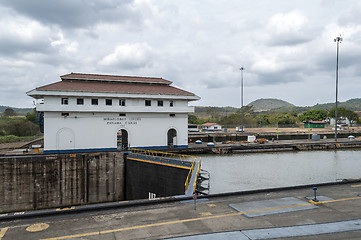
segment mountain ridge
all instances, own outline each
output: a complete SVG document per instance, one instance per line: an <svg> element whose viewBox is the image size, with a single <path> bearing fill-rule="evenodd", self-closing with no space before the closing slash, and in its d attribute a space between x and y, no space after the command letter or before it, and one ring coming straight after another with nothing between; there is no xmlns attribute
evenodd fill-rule
<svg viewBox="0 0 361 240"><path fill-rule="evenodd" d="M253 106L253 112L261 112L265 113L274 111L283 112L288 112L295 111L298 113L302 113L302 112L315 109L328 111L335 107L335 103L328 103L318 104L311 106L297 106L286 101L278 99L272 98L264 98L266 99L261 98L254 101L245 106ZM217 110L221 113L227 114L236 112L240 108L230 107L223 107L201 106L195 106L195 113L206 113L208 109L212 108ZM361 98L354 98L348 100L344 102L339 102L338 107L343 107L350 110L357 112L361 112Z"/></svg>

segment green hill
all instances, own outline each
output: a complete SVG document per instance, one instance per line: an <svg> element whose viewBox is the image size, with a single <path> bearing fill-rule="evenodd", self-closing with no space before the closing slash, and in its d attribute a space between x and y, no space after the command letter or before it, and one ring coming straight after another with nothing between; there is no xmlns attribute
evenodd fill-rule
<svg viewBox="0 0 361 240"><path fill-rule="evenodd" d="M361 111L361 98L354 98L356 99L351 99L345 102L339 102L338 107L343 107L350 110L355 111ZM323 104L317 104L310 108L314 109L325 110L329 110L335 107L335 103L327 103Z"/></svg>
<svg viewBox="0 0 361 240"><path fill-rule="evenodd" d="M294 107L294 105L285 101L278 99L258 99L248 104L248 106L253 106L253 109L255 112L268 111L281 108L290 108Z"/></svg>
<svg viewBox="0 0 361 240"><path fill-rule="evenodd" d="M246 106L253 106L252 110L255 112L261 112L265 113L270 112L290 112L294 111L299 114L305 111L315 109L328 111L335 107L335 103L317 104L313 106L296 106L292 104L282 100L276 99L259 99L252 102ZM202 118L214 116L227 116L240 110L239 108L229 107L210 107L212 106L205 107L199 106L195 107L195 111L194 115ZM361 98L357 98L355 99L351 99L345 102L340 102L338 106L357 112L361 112Z"/></svg>

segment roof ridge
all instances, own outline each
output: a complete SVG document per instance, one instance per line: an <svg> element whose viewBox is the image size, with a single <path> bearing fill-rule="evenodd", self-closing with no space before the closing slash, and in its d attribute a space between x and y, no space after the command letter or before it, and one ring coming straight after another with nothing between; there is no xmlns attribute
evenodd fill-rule
<svg viewBox="0 0 361 240"><path fill-rule="evenodd" d="M163 84L170 85L172 82L168 80L162 78L156 77L150 77L128 76L115 75L103 74L92 74L80 73L76 73L70 72L72 73L60 76L61 80L78 80L82 81L83 80L94 81L115 82L135 82L148 83Z"/></svg>

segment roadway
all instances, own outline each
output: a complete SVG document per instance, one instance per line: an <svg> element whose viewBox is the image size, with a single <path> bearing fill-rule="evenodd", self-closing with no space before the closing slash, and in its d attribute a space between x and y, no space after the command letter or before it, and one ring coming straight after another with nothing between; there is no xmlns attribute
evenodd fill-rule
<svg viewBox="0 0 361 240"><path fill-rule="evenodd" d="M177 200L169 202L156 201L152 204L132 206L103 210L89 211L30 218L0 221L0 240L15 239L135 239L173 239L179 237L179 239L301 239L361 239L361 181L343 184L318 186L317 195L317 203L308 201L314 198L314 192L311 186L269 191L270 190L224 195L217 195L198 198L196 203L192 200Z"/></svg>

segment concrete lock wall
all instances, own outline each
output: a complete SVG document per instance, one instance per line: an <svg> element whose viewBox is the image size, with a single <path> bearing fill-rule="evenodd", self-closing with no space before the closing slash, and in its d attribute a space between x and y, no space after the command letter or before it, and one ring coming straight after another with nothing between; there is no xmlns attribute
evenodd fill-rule
<svg viewBox="0 0 361 240"><path fill-rule="evenodd" d="M0 213L9 212L76 205L89 203L104 202L124 200L124 161L123 154L116 152L105 152L101 153L89 153L23 156L12 156L0 158Z"/></svg>

